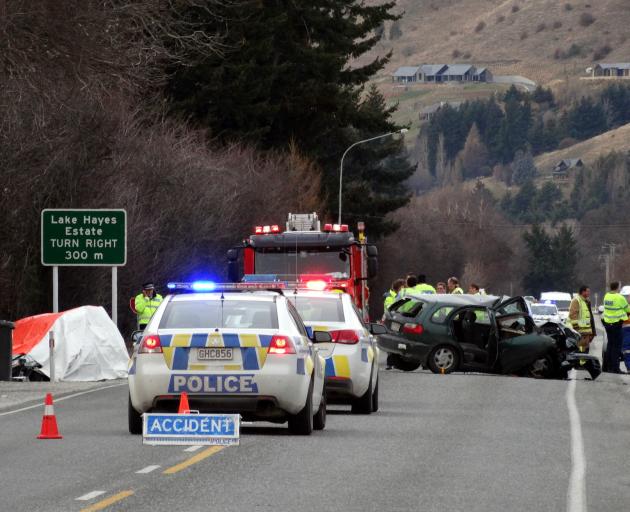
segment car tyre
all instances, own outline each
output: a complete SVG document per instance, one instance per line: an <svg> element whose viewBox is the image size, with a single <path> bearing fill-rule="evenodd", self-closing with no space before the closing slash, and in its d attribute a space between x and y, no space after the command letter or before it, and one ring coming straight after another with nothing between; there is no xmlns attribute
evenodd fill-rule
<svg viewBox="0 0 630 512"><path fill-rule="evenodd" d="M368 388L364 394L360 397L353 400L351 407L352 414L371 414L373 410L373 397L372 378L371 374L370 377Z"/></svg>
<svg viewBox="0 0 630 512"><path fill-rule="evenodd" d="M130 434L137 435L142 434L142 430L143 426L142 421L142 415L137 412L134 408L131 401L130 395L129 394L128 403L128 426Z"/></svg>
<svg viewBox="0 0 630 512"><path fill-rule="evenodd" d="M428 359L428 365L430 370L435 374L446 373L451 373L457 370L459 367L460 356L458 351L455 347L448 345L437 345L430 353Z"/></svg>
<svg viewBox="0 0 630 512"><path fill-rule="evenodd" d="M377 382L373 392L372 401L372 412L377 412L379 408L379 380L377 376Z"/></svg>
<svg viewBox="0 0 630 512"><path fill-rule="evenodd" d="M421 366L421 361L410 359L405 358L400 356L396 356L393 360L393 366L397 369L407 372L415 371L417 369Z"/></svg>
<svg viewBox="0 0 630 512"><path fill-rule="evenodd" d="M295 415L289 415L288 422L288 428L291 433L297 435L310 435L313 430L313 412L312 414L313 404L312 396L313 390L313 380L311 380L305 406Z"/></svg>
<svg viewBox="0 0 630 512"><path fill-rule="evenodd" d="M546 379L553 378L554 374L554 362L551 356L547 354L545 356L538 359L528 366L526 370L526 376L531 378L540 379Z"/></svg>
<svg viewBox="0 0 630 512"><path fill-rule="evenodd" d="M313 426L314 430L324 430L326 425L326 409L327 403L325 386L322 392L322 397L319 408L317 412L313 418Z"/></svg>

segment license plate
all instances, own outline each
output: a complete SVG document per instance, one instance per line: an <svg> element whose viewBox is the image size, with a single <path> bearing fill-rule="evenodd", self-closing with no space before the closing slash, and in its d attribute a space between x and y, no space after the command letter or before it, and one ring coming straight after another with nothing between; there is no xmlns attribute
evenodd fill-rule
<svg viewBox="0 0 630 512"><path fill-rule="evenodd" d="M399 332L401 327L401 324L396 322L391 322L391 330L397 332Z"/></svg>
<svg viewBox="0 0 630 512"><path fill-rule="evenodd" d="M199 348L197 354L197 360L201 361L216 360L233 360L233 348Z"/></svg>

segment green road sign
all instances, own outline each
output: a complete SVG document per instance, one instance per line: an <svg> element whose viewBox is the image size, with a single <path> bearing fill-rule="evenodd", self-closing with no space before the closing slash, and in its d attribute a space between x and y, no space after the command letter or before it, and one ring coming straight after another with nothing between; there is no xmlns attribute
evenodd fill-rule
<svg viewBox="0 0 630 512"><path fill-rule="evenodd" d="M126 264L126 211L119 209L106 210L102 209L95 210L81 209L47 209L42 211L41 226L41 252L42 264L46 266L122 266Z"/></svg>

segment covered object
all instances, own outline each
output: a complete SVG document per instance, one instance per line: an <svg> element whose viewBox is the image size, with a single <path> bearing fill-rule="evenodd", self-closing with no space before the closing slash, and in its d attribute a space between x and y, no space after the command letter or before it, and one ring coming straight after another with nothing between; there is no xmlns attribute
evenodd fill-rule
<svg viewBox="0 0 630 512"><path fill-rule="evenodd" d="M28 354L44 367L40 370L46 375L50 375L49 356L49 331L54 332L55 348L55 375L57 379L68 381L92 381L127 378L128 353L123 339L116 326L102 307L84 306L64 312L45 314L24 318L16 322L13 337L13 355Z"/></svg>

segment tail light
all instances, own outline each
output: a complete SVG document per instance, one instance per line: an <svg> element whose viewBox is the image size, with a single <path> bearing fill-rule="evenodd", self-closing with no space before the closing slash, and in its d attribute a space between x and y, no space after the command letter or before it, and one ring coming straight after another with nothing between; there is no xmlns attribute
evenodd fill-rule
<svg viewBox="0 0 630 512"><path fill-rule="evenodd" d="M143 337L140 343L138 354L163 353L160 338L157 334L151 334Z"/></svg>
<svg viewBox="0 0 630 512"><path fill-rule="evenodd" d="M290 354L295 354L295 350L293 344L290 339L286 336L280 335L276 335L272 337L270 344L268 348L268 354L275 354L279 355Z"/></svg>
<svg viewBox="0 0 630 512"><path fill-rule="evenodd" d="M349 345L358 343L360 339L360 336L358 332L354 330L334 330L330 332L331 336L334 343L349 344Z"/></svg>
<svg viewBox="0 0 630 512"><path fill-rule="evenodd" d="M422 324L406 323L403 326L403 332L406 333L410 334L421 335L424 331Z"/></svg>

